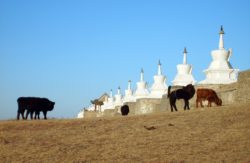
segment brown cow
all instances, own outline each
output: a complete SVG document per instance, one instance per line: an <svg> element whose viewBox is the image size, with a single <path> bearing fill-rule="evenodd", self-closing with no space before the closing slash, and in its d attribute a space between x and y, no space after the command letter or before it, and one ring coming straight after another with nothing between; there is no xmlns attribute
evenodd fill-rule
<svg viewBox="0 0 250 163"><path fill-rule="evenodd" d="M222 101L217 95L215 91L211 89L202 88L198 88L200 89L197 89L197 95L196 104L196 108L198 108L198 104L199 102L202 108L203 106L202 101L207 100L208 102L208 107L211 107L211 103L214 102L217 106L221 106L222 105Z"/></svg>

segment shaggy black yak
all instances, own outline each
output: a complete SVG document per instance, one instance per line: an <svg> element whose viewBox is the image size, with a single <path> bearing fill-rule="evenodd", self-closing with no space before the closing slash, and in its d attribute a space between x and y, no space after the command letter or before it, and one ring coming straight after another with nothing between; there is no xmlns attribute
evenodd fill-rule
<svg viewBox="0 0 250 163"><path fill-rule="evenodd" d="M17 99L18 107L17 116L17 120L19 120L20 115L20 113L23 119L27 119L28 118L28 114L30 114L30 118L33 119L33 114L35 111L35 118L40 118L39 115L40 112L42 111L44 115L44 119L47 119L47 111L49 111L53 110L55 104L56 103L51 101L46 98L30 97L21 97ZM24 115L25 110L27 111L26 114L25 118Z"/></svg>
<svg viewBox="0 0 250 163"><path fill-rule="evenodd" d="M121 112L123 116L124 116L128 115L129 111L129 106L127 105L123 105L121 108Z"/></svg>
<svg viewBox="0 0 250 163"><path fill-rule="evenodd" d="M174 111L178 111L176 105L176 100L179 99L183 99L185 103L184 108L184 110L189 109L187 110L191 109L189 107L189 99L190 99L194 96L195 92L195 89L193 85L191 84L188 85L180 89L178 89L172 92L170 92L171 88L171 86L168 87L168 96L170 104L171 110L171 112L173 112L173 108L176 110Z"/></svg>

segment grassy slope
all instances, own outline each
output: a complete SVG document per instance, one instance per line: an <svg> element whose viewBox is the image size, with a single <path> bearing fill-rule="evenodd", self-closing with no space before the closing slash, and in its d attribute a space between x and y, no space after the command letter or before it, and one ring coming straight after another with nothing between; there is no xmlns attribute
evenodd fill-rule
<svg viewBox="0 0 250 163"><path fill-rule="evenodd" d="M167 112L149 115L124 117L84 119L78 120L16 121L0 121L0 162L77 162L92 161L121 162L209 162L213 161L240 162L250 162L250 103L229 106L200 109L195 109L187 112L182 111L173 113ZM152 130L148 130L143 126L156 128Z"/></svg>

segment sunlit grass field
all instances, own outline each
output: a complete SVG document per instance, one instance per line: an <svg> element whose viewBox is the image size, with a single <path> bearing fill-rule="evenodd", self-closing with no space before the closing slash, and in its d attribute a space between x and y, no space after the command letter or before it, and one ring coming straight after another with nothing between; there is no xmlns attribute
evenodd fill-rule
<svg viewBox="0 0 250 163"><path fill-rule="evenodd" d="M147 115L122 117L120 116L107 118L71 119L36 120L18 121L14 120L4 121L0 121L0 162L250 162L250 102L242 104L236 104L229 106L216 107L199 109L193 109L189 111L169 112L158 113Z"/></svg>

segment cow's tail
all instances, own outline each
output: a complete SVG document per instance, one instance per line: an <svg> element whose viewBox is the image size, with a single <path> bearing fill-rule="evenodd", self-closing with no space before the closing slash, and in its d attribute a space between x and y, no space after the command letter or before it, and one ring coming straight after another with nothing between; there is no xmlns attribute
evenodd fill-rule
<svg viewBox="0 0 250 163"><path fill-rule="evenodd" d="M18 107L17 114L17 120L19 120L20 116L20 107L21 103L20 105L21 101L21 100L20 96L17 100Z"/></svg>
<svg viewBox="0 0 250 163"><path fill-rule="evenodd" d="M20 97L17 99L18 109L19 110L20 105L22 101L22 98Z"/></svg>
<svg viewBox="0 0 250 163"><path fill-rule="evenodd" d="M171 86L168 86L168 99L170 96Z"/></svg>

